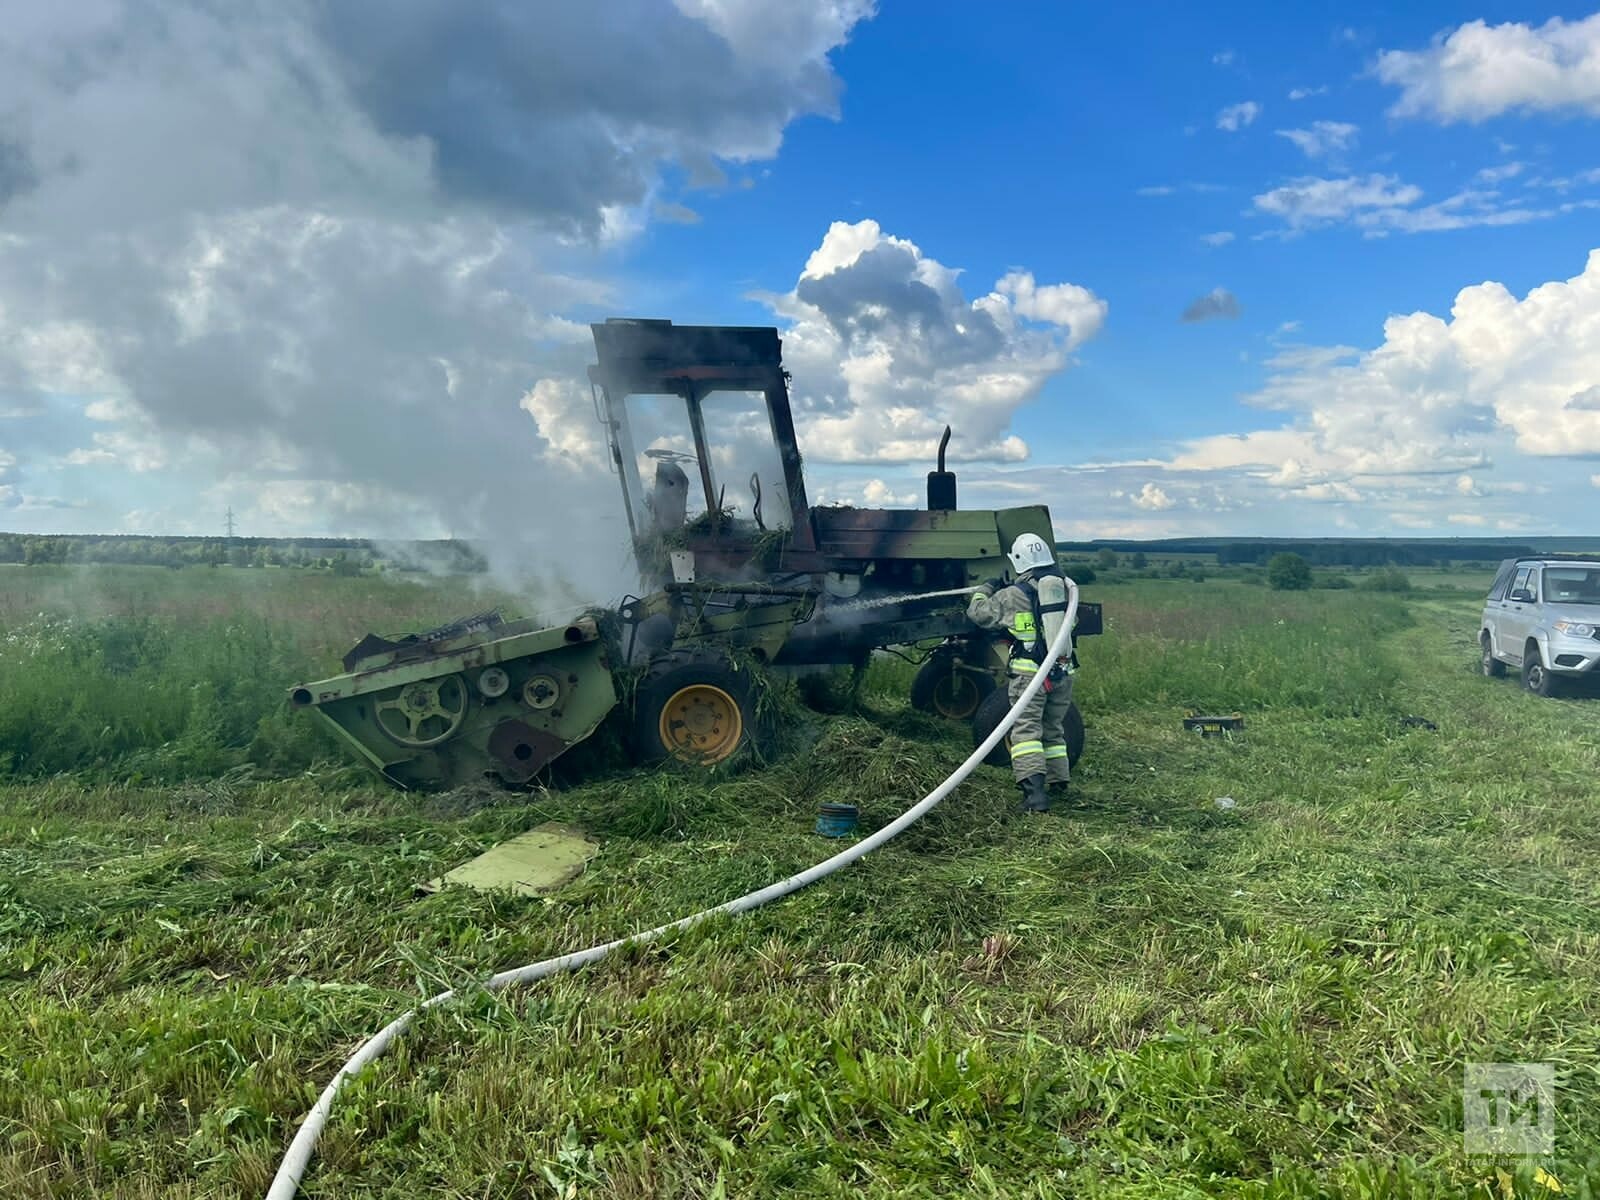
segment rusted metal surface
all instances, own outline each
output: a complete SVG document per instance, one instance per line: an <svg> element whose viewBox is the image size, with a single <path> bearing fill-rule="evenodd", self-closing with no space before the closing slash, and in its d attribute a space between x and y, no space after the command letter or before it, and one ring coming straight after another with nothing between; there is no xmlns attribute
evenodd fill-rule
<svg viewBox="0 0 1600 1200"><path fill-rule="evenodd" d="M395 661L418 659L437 654L460 642L491 632L505 624L498 611L488 611L458 620L440 628L394 640L369 633L342 659L346 671L352 671L365 660L386 656Z"/></svg>
<svg viewBox="0 0 1600 1200"><path fill-rule="evenodd" d="M498 773L509 782L525 782L557 757L568 745L561 738L518 719L500 721L490 734L487 745L489 754L496 760Z"/></svg>

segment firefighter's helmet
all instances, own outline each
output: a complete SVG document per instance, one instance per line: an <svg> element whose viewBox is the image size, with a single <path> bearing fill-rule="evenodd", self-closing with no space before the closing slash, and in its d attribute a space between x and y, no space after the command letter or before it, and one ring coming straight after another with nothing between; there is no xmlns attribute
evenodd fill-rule
<svg viewBox="0 0 1600 1200"><path fill-rule="evenodd" d="M1054 565L1056 560L1054 552L1050 545L1037 535L1032 533L1024 533L1016 538L1008 554L1013 569L1020 575L1029 571Z"/></svg>

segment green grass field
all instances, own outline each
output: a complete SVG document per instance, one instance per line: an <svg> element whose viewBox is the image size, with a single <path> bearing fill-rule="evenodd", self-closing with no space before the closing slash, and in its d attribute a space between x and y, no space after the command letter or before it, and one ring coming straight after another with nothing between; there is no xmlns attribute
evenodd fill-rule
<svg viewBox="0 0 1600 1200"><path fill-rule="evenodd" d="M1478 592L1417 574L1413 593L1275 592L1230 581L1150 581L1088 589L1107 606L1108 635L1083 643L1079 697L1090 731L1071 809L1023 821L1008 776L988 768L910 832L852 869L782 903L532 988L428 1013L399 1048L344 1091L303 1192L310 1197L1171 1197L1596 1196L1600 1182L1600 700L1543 701L1475 673ZM605 753L575 754L567 785L548 791L401 795L368 781L281 707L287 684L326 671L368 625L389 632L491 603L451 585L141 568L85 572L33 567L0 574L0 1197L248 1197L261 1195L298 1120L353 1045L421 997L481 975L649 926L790 874L838 848L810 832L819 801L861 800L866 826L882 825L950 772L968 750L966 733L906 708L909 669L892 659L873 667L857 713L811 717L775 762L719 776L627 769ZM1475 1061L1555 1063L1560 1083L1554 1156L1498 1162L1466 1156L1461 1136L1463 1069ZM604 846L585 876L546 900L414 891L417 884L505 837L552 817L583 824ZM1179 727L1188 706L1243 711L1243 738L1202 742Z"/></svg>

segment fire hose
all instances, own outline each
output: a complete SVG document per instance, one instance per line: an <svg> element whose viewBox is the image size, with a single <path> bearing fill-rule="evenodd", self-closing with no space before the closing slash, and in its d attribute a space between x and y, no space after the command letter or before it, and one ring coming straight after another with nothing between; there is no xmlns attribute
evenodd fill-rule
<svg viewBox="0 0 1600 1200"><path fill-rule="evenodd" d="M1048 671L1040 668L999 723L952 774L898 818L861 841L799 873L751 893L645 931L563 955L494 974L475 986L491 993L597 962L617 950L648 943L698 924L714 916L751 911L805 887L858 860L893 839L947 797L986 758L1045 684ZM453 1001L471 986L441 992L401 1015L363 1042L332 1078L302 1122L281 1163L265 1200L293 1200L331 1111L334 1100L344 1083L381 1055L411 1025L418 1013ZM1069 654L1078 601L1077 585L1066 579L1068 602L1061 628L1048 647L1045 664Z"/></svg>

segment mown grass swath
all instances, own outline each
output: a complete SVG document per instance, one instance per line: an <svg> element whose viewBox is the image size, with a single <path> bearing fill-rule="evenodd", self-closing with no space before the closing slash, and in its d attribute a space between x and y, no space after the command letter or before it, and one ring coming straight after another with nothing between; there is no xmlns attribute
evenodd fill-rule
<svg viewBox="0 0 1600 1200"><path fill-rule="evenodd" d="M987 769L923 823L857 867L780 905L536 988L434 1012L340 1099L307 1195L1301 1196L1544 1195L1534 1165L1469 1160L1460 1141L1462 1067L1468 1060L1556 1062L1562 1082L1553 1173L1569 1195L1591 1195L1600 1171L1600 795L1593 701L1544 702L1474 676L1475 598L1414 574L1413 592L1271 592L1230 581L1143 581L1100 588L1109 631L1084 647L1079 696L1092 728L1073 807L1042 822L1013 819L1009 777ZM746 891L812 863L829 848L808 832L820 801L859 801L868 828L885 822L945 776L967 752L965 732L908 710L906 664L876 664L847 713L805 714L791 746L759 768L715 774L627 768L606 746L572 759L552 790L404 795L373 785L282 712L283 684L326 668L369 625L392 632L482 605L446 587L339 578L259 593L214 572L125 569L80 577L46 600L37 566L0 577L0 742L9 754L0 815L0 1195L249 1197L262 1192L295 1121L351 1045L417 998L476 975L588 944ZM585 876L547 899L414 891L417 882L547 818L579 822L604 844ZM1246 713L1242 739L1201 741L1179 725L1186 707ZM1436 733L1400 724L1413 713L1433 719Z"/></svg>

